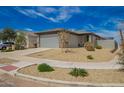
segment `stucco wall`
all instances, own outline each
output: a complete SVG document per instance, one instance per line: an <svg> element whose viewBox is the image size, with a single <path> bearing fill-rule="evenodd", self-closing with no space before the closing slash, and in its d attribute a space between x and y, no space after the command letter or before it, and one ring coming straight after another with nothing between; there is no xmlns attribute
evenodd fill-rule
<svg viewBox="0 0 124 93"><path fill-rule="evenodd" d="M96 36L92 35L92 42L95 48L97 42L96 39L98 38Z"/></svg>
<svg viewBox="0 0 124 93"><path fill-rule="evenodd" d="M84 45L87 41L87 35L81 35L83 36L78 36L78 41L80 45L80 46L84 46Z"/></svg>
<svg viewBox="0 0 124 93"><path fill-rule="evenodd" d="M97 40L97 44L102 46L104 48L110 48L114 49L116 45L115 40Z"/></svg>
<svg viewBox="0 0 124 93"><path fill-rule="evenodd" d="M76 35L70 34L69 43L69 47L72 48L77 48L78 46L78 36Z"/></svg>
<svg viewBox="0 0 124 93"><path fill-rule="evenodd" d="M35 36L29 36L29 46L30 48L34 48L37 47L37 37Z"/></svg>
<svg viewBox="0 0 124 93"><path fill-rule="evenodd" d="M29 48L33 48L37 47L38 41L37 43L38 36L36 34L32 33L26 33L26 44L27 42L26 47Z"/></svg>

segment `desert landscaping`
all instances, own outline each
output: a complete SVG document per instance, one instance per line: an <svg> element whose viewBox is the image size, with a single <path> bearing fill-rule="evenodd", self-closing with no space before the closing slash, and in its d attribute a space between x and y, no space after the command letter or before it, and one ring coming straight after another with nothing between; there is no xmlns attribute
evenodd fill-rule
<svg viewBox="0 0 124 93"><path fill-rule="evenodd" d="M95 51L88 51L84 48L72 48L68 49L71 51L67 53L62 52L62 49L58 48L60 49L53 49L40 52L34 53L27 56L38 58L44 59L48 59L57 60L71 62L69 61L74 62L103 62L112 60L116 54L115 53L111 53L111 49L104 48L102 49L95 49ZM88 59L87 56L90 55L94 58L92 59Z"/></svg>
<svg viewBox="0 0 124 93"><path fill-rule="evenodd" d="M34 65L26 67L25 67L17 71L20 73L32 76L38 77L47 78L55 80L62 80L66 81L81 82L96 83L124 83L124 73L122 71L118 70L114 70L106 69L108 70L102 69L98 69L100 70L94 69L92 69L88 70L87 68L88 76L82 77L74 77L69 74L69 73L71 70L72 69L59 68L55 68L54 67L55 71L49 72L40 72L37 70L37 66L39 65Z"/></svg>
<svg viewBox="0 0 124 93"><path fill-rule="evenodd" d="M124 8L116 7L98 7L68 6L48 6L38 6L29 7L27 6L23 7L19 6L7 7L0 7L1 11L0 19L1 17L0 32L0 87L59 87L73 86L77 87L81 86L92 87L113 87L117 86L120 87L124 86L124 19Z"/></svg>

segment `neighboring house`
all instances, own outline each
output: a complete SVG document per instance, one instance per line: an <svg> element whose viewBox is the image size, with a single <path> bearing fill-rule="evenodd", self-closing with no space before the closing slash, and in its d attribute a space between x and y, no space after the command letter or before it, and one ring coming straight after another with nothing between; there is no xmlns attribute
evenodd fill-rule
<svg viewBox="0 0 124 93"><path fill-rule="evenodd" d="M62 29L52 29L54 30L50 30L36 33L38 35L38 39L37 41L38 47L51 48L60 48L60 43L61 45L59 34L58 36L59 32L60 32L64 31L69 33L69 37L68 44L69 42L68 47L71 48L75 48L83 46L81 47L83 47L86 42L90 42L95 46L97 42L97 40L104 40L104 38L98 35L97 35L94 33L83 31L78 32L80 31L73 31Z"/></svg>
<svg viewBox="0 0 124 93"><path fill-rule="evenodd" d="M38 35L33 32L24 31L20 30L15 31L18 33L23 32L25 34L26 42L25 48L36 48L37 46L37 41L38 43L37 39L38 41Z"/></svg>
<svg viewBox="0 0 124 93"><path fill-rule="evenodd" d="M26 36L26 48L36 48L38 45L37 46L38 42L38 40L37 42L38 38L38 35L34 34L36 33L30 32L25 32Z"/></svg>

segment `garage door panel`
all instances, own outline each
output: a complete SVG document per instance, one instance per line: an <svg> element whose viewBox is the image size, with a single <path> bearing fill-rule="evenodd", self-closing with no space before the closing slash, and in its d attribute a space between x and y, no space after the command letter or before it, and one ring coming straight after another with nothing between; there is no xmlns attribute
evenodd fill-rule
<svg viewBox="0 0 124 93"><path fill-rule="evenodd" d="M53 34L49 35L41 35L40 40L40 47L53 48L58 48L59 47L59 43L58 36L57 34Z"/></svg>

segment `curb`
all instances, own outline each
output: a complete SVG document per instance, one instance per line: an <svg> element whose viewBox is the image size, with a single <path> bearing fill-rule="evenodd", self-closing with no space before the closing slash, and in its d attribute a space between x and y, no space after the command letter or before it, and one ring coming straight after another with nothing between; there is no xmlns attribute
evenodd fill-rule
<svg viewBox="0 0 124 93"><path fill-rule="evenodd" d="M15 75L15 76L19 76L30 79L34 80L39 81L45 82L51 84L51 83L56 84L69 86L73 86L77 87L75 86L79 87L83 86L88 87L124 87L124 83L121 84L117 83L119 84L111 83L107 84L107 83L100 84L96 83L92 83L80 82L64 81L62 80L49 79L47 78L38 77L27 75L20 73L16 72Z"/></svg>

